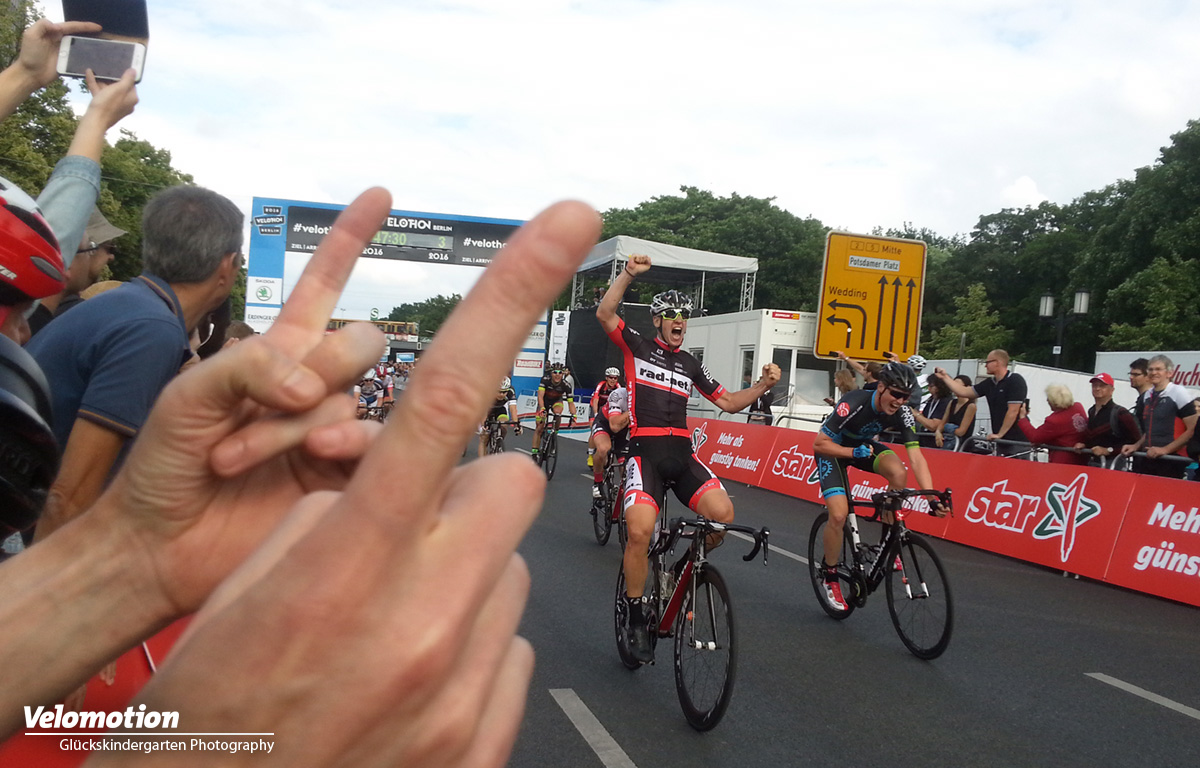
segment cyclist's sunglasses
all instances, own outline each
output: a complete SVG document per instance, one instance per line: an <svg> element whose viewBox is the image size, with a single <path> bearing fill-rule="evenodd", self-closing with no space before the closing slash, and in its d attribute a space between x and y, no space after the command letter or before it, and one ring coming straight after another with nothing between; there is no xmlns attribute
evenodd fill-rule
<svg viewBox="0 0 1200 768"><path fill-rule="evenodd" d="M686 309L678 310L671 309L663 311L660 316L668 320L672 320L681 319L685 320L690 319L691 311Z"/></svg>
<svg viewBox="0 0 1200 768"><path fill-rule="evenodd" d="M906 401L910 398L911 394L910 392L889 388L888 391L891 396L895 399Z"/></svg>

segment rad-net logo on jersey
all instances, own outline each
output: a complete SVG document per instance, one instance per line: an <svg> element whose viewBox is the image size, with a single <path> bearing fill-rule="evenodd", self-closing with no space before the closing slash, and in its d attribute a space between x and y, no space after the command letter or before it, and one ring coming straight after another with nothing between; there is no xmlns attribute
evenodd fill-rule
<svg viewBox="0 0 1200 768"><path fill-rule="evenodd" d="M840 402L837 407L836 410L837 415L842 418L846 418L850 414L850 409L849 405L845 402Z"/></svg>
<svg viewBox="0 0 1200 768"><path fill-rule="evenodd" d="M1081 472L1069 485L1051 483L1043 495L1029 495L1008 490L1008 480L1001 480L989 487L977 488L967 505L966 519L970 522L1022 535L1028 530L1030 535L1036 540L1060 539L1060 559L1066 564L1075 545L1077 528L1084 523L1097 518L1103 509L1099 503L1085 495L1088 476ZM1046 501L1046 512L1041 516L1040 511L1042 499Z"/></svg>

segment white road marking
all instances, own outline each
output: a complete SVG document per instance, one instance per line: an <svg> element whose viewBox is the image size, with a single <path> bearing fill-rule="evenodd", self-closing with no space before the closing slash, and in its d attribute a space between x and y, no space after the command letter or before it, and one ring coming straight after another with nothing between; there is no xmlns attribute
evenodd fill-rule
<svg viewBox="0 0 1200 768"><path fill-rule="evenodd" d="M611 736L586 705L572 689L550 689L550 693L589 745L607 768L637 768L620 746Z"/></svg>
<svg viewBox="0 0 1200 768"><path fill-rule="evenodd" d="M774 545L770 545L770 554L779 554L807 565L809 562L807 558L778 547ZM753 537L737 531L729 531L729 534L748 541L754 541Z"/></svg>
<svg viewBox="0 0 1200 768"><path fill-rule="evenodd" d="M1084 673L1089 677L1150 701L1198 720L1200 720L1200 711L1128 683L1101 673Z"/></svg>

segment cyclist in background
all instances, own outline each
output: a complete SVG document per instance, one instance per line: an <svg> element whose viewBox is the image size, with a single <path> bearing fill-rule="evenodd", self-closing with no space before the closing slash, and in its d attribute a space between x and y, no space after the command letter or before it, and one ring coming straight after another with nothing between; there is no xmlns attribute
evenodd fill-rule
<svg viewBox="0 0 1200 768"><path fill-rule="evenodd" d="M600 487L603 481L605 466L610 450L623 448L625 440L625 430L629 423L627 390L619 384L617 368L610 368L606 373L606 381L616 381L616 387L610 390L604 398L594 419L590 440L595 444L595 460L593 466L593 482L592 496L594 500L602 497ZM593 394L593 402L597 401L597 396ZM608 372L615 372L611 376Z"/></svg>
<svg viewBox="0 0 1200 768"><path fill-rule="evenodd" d="M357 415L359 419L365 418L368 407L381 405L386 391L383 383L377 376L375 369L371 368L366 372L361 380L354 388L354 393L357 397L358 404Z"/></svg>
<svg viewBox="0 0 1200 768"><path fill-rule="evenodd" d="M489 410L479 434L478 456L482 458L486 452L486 445L488 437L488 423L494 420L502 425L509 422L513 423L516 435L521 435L521 428L517 412L517 397L509 377L504 377ZM506 436L507 430L506 426L501 426L502 441Z"/></svg>
<svg viewBox="0 0 1200 768"><path fill-rule="evenodd" d="M649 542L665 497L665 482L673 482L675 496L690 509L707 519L727 523L734 519L734 508L719 479L695 457L686 418L687 401L693 386L722 410L733 414L747 407L780 379L780 368L767 363L758 382L737 392L727 392L693 356L681 348L693 305L690 298L673 289L655 296L650 307L656 336L649 340L632 329L617 315L619 303L635 277L651 268L650 256L634 253L605 293L596 314L606 333L624 354L629 397L629 437L631 441L623 499L628 536L623 565L630 611L629 643L633 656L644 663L653 659L643 599L644 586L649 568L648 555Z"/></svg>
<svg viewBox="0 0 1200 768"><path fill-rule="evenodd" d="M837 579L836 566L842 546L844 523L850 511L848 467L880 475L888 480L888 490L903 490L907 485L907 468L891 448L874 438L886 429L898 430L919 488L932 489L932 476L918 445L913 412L907 404L918 384L915 372L906 363L888 362L876 375L878 386L873 390L853 390L843 395L816 435L813 448L817 460L821 491L831 522L823 529L825 598L832 607L844 611L847 606ZM934 513L942 517L947 511L938 504ZM883 521L885 535L890 518Z"/></svg>
<svg viewBox="0 0 1200 768"><path fill-rule="evenodd" d="M562 415L564 403L570 404L571 388L565 379L565 367L560 363L554 363L540 381L537 393L537 404L536 427L533 439L532 454L537 457L545 426L545 422L548 409L552 409L553 413ZM569 414L571 419L570 423L574 424L573 411Z"/></svg>
<svg viewBox="0 0 1200 768"><path fill-rule="evenodd" d="M606 405L608 396L612 391L621 386L619 369L610 366L605 372L605 378L596 386L590 401L591 412L594 418L600 414L600 409ZM593 421L592 435L589 436L587 466L594 467L594 455L596 451L596 445L594 437L595 431L595 421ZM599 463L603 468L603 458Z"/></svg>

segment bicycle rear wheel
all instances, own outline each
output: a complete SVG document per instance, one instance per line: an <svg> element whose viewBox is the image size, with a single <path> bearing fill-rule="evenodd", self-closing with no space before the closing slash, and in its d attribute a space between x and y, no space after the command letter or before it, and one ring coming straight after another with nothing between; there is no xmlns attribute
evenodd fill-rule
<svg viewBox="0 0 1200 768"><path fill-rule="evenodd" d="M555 434L551 434L545 439L542 451L542 468L548 481L552 479L555 472L557 461L557 438Z"/></svg>
<svg viewBox="0 0 1200 768"><path fill-rule="evenodd" d="M945 650L950 640L953 624L953 609L949 584L940 559L929 543L924 538L908 533L898 547L902 570L889 569L886 576L888 608L895 628L905 646L917 657L928 660L940 656Z"/></svg>
<svg viewBox="0 0 1200 768"><path fill-rule="evenodd" d="M686 719L693 728L700 731L710 730L720 722L732 697L736 668L736 634L734 618L726 585L719 572L706 564L694 577L694 588L687 591L675 624L675 674L678 697Z"/></svg>
<svg viewBox="0 0 1200 768"><path fill-rule="evenodd" d="M618 654L623 664L630 670L636 670L643 664L633 656L627 633L629 624L629 607L626 598L626 584L623 561L619 567L619 573L615 596L614 622ZM657 642L657 607L659 603L657 596L657 576L651 563L643 594L653 597L643 608L652 612L651 619L648 625L651 647L655 649Z"/></svg>
<svg viewBox="0 0 1200 768"><path fill-rule="evenodd" d="M830 617L840 620L847 618L854 610L852 599L855 589L851 571L854 561L851 542L844 526L842 547L837 565L838 577L846 608L840 609L830 604L826 596L822 568L824 560L824 549L823 538L825 529L829 522L829 512L823 512L816 519L811 529L808 550L809 570L813 588L819 605Z"/></svg>

